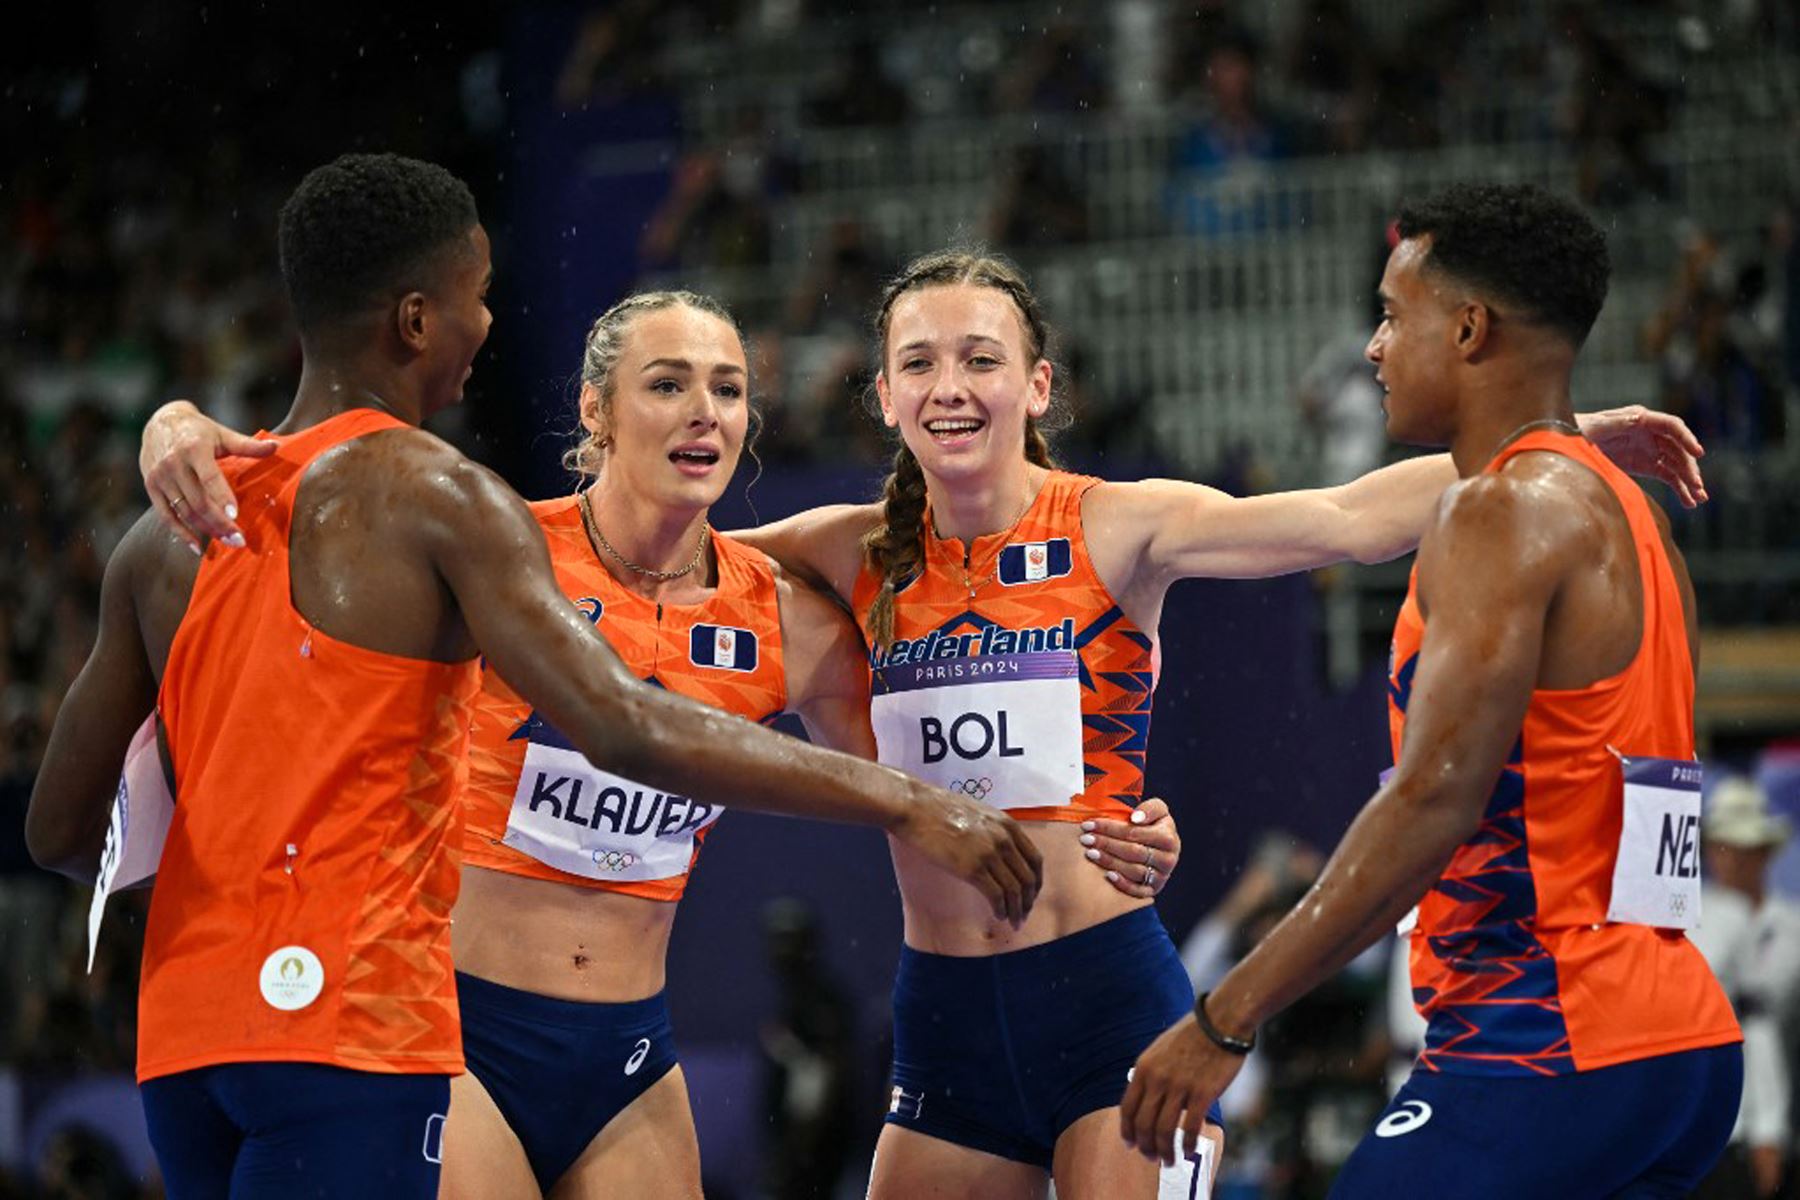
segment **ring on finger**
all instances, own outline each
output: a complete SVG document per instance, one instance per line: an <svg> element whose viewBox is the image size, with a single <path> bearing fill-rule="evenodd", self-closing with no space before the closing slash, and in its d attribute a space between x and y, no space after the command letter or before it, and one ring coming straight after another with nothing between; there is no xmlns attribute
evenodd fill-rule
<svg viewBox="0 0 1800 1200"><path fill-rule="evenodd" d="M167 499L168 504L173 510L186 503L185 497L178 496Z"/></svg>
<svg viewBox="0 0 1800 1200"><path fill-rule="evenodd" d="M1147 846L1145 848L1146 853L1145 864L1148 867L1154 867L1154 849Z"/></svg>
<svg viewBox="0 0 1800 1200"><path fill-rule="evenodd" d="M1143 882L1144 886L1154 888L1157 876L1156 871L1151 867L1146 867L1145 874Z"/></svg>

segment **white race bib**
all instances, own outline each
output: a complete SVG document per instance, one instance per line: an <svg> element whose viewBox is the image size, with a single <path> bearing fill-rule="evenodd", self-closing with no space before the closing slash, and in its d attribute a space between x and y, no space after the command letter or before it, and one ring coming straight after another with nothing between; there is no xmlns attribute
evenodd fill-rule
<svg viewBox="0 0 1800 1200"><path fill-rule="evenodd" d="M871 717L881 761L925 781L1000 808L1064 806L1085 790L1078 659L1072 650L976 656L888 666L874 671Z"/></svg>
<svg viewBox="0 0 1800 1200"><path fill-rule="evenodd" d="M530 743L503 842L558 870L598 880L639 881L676 877L686 872L693 858L696 833L715 822L723 808L661 791L600 770L576 750Z"/></svg>
<svg viewBox="0 0 1800 1200"><path fill-rule="evenodd" d="M1690 929L1698 925L1700 912L1700 831L1702 766L1695 761L1619 757L1623 783L1623 815L1608 920L1664 928Z"/></svg>
<svg viewBox="0 0 1800 1200"><path fill-rule="evenodd" d="M1214 1158L1215 1148L1212 1142L1202 1137L1194 1147L1186 1147L1186 1131L1178 1127L1175 1131L1175 1161L1173 1165L1159 1167L1157 1200L1210 1200L1215 1166Z"/></svg>
<svg viewBox="0 0 1800 1200"><path fill-rule="evenodd" d="M129 746L112 809L90 908L88 923L88 968L91 972L106 900L114 892L139 884L156 874L172 819L174 800L164 775L157 742L156 717L154 713L137 730Z"/></svg>

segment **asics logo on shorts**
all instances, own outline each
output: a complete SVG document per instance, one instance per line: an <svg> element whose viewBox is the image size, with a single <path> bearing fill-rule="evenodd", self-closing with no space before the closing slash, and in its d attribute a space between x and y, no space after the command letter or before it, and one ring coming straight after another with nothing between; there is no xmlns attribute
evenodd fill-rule
<svg viewBox="0 0 1800 1200"><path fill-rule="evenodd" d="M1429 1103L1421 1100L1409 1100L1400 1105L1398 1109L1385 1116L1375 1128L1375 1135L1380 1138L1392 1138L1407 1134L1426 1124L1434 1113Z"/></svg>
<svg viewBox="0 0 1800 1200"><path fill-rule="evenodd" d="M626 1076L634 1075L643 1063L651 1047L650 1039L645 1038L639 1040L624 1067L623 1072Z"/></svg>
<svg viewBox="0 0 1800 1200"><path fill-rule="evenodd" d="M981 777L955 781L948 785L948 790L963 794L975 800L982 800L993 791L993 781L986 777Z"/></svg>
<svg viewBox="0 0 1800 1200"><path fill-rule="evenodd" d="M605 870L616 872L628 869L637 862L637 855L628 851L606 851L597 849L591 852L590 856L596 867Z"/></svg>

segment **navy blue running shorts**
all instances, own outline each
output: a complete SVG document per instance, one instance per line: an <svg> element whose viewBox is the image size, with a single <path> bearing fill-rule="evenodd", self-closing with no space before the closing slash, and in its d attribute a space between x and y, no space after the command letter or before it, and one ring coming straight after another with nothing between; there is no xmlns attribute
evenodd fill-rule
<svg viewBox="0 0 1800 1200"><path fill-rule="evenodd" d="M211 1066L147 1080L141 1088L150 1139L163 1175L168 1200L221 1200L276 1196L289 1200L436 1200L443 1128L449 1104L448 1075L373 1073L314 1063L254 1062Z"/></svg>
<svg viewBox="0 0 1800 1200"><path fill-rule="evenodd" d="M1152 1041L1193 1008L1194 995L1178 954L1154 909L1146 907L1048 943L992 956L958 958L903 949L893 994L895 1054L893 1085L886 1121L935 1138L1050 1170L1056 1141L1069 1126L1090 1112L1120 1105L1134 1060Z"/></svg>
<svg viewBox="0 0 1800 1200"><path fill-rule="evenodd" d="M596 1136L616 1116L678 1064L664 994L625 1003L576 1002L546 997L458 972L457 983L466 1063L519 1139L542 1191L547 1194Z"/></svg>
<svg viewBox="0 0 1800 1200"><path fill-rule="evenodd" d="M1583 1072L1543 1077L1496 1077L1415 1071L1344 1166L1330 1195L1335 1200L1390 1200L1404 1196L1428 1196L1438 1200L1519 1200L1520 1196L1560 1200L1647 1200L1687 1196L1725 1149L1738 1112L1743 1074L1741 1046L1734 1044L1659 1056Z"/></svg>

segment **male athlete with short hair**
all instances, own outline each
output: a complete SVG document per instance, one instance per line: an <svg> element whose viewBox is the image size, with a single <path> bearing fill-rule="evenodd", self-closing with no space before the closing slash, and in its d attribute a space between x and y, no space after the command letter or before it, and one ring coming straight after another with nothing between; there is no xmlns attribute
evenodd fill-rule
<svg viewBox="0 0 1800 1200"><path fill-rule="evenodd" d="M1388 429L1400 442L1449 447L1462 480L1447 491L1423 540L1394 638L1389 711L1398 769L1357 817L1315 887L1248 957L1140 1057L1122 1112L1123 1135L1147 1154L1169 1157L1178 1124L1194 1134L1203 1112L1234 1076L1258 1026L1377 940L1417 904L1411 956L1415 999L1429 1023L1425 1049L1407 1083L1341 1172L1336 1197L1641 1197L1685 1195L1724 1149L1742 1081L1741 1035L1727 999L1684 932L1698 880L1678 846L1686 794L1698 805L1692 710L1697 621L1685 567L1660 511L1575 428L1569 383L1576 356L1604 301L1609 267L1603 235L1577 207L1536 187L1462 186L1404 210L1382 284L1383 320L1366 351L1387 391Z"/></svg>
<svg viewBox="0 0 1800 1200"><path fill-rule="evenodd" d="M305 355L296 401L263 455L227 466L246 550L197 556L146 513L107 564L98 642L60 710L28 814L28 842L38 862L91 879L126 745L153 707L177 800L148 920L140 1003L139 1072L151 1135L171 1196L433 1197L449 1075L462 1070L448 915L456 896L466 742L479 653L588 757L648 785L740 808L881 825L982 889L1001 915L1022 920L1038 888L1038 854L1006 816L865 761L823 751L638 681L557 588L538 523L502 482L417 426L457 399L488 329L489 246L467 187L440 167L391 155L350 155L309 174L281 211L280 255Z"/></svg>

